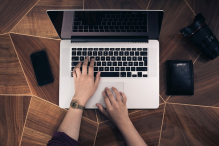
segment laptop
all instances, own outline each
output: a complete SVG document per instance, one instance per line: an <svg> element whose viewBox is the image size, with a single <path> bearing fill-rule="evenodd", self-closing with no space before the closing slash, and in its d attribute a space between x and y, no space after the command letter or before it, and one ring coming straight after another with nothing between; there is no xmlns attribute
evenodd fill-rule
<svg viewBox="0 0 219 146"><path fill-rule="evenodd" d="M59 106L62 108L68 108L74 94L74 83L72 75L73 68L81 61L84 61L86 56L88 56L95 59L94 73L95 77L98 71L101 71L101 78L97 90L87 103L85 108L90 109L96 109L96 103L100 103L106 108L102 94L105 87L109 88L114 87L120 91L125 93L127 97L127 105L128 109L155 109L159 107L159 40L158 42L163 16L163 11L131 10L48 10L47 13L51 20L61 40L60 45L60 65L59 88Z"/></svg>

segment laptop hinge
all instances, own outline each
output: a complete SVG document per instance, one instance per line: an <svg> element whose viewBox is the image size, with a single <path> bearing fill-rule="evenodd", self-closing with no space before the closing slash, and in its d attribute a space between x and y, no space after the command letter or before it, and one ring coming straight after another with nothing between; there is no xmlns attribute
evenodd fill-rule
<svg viewBox="0 0 219 146"><path fill-rule="evenodd" d="M71 40L72 44L74 42L148 42L148 37L146 36L71 36Z"/></svg>

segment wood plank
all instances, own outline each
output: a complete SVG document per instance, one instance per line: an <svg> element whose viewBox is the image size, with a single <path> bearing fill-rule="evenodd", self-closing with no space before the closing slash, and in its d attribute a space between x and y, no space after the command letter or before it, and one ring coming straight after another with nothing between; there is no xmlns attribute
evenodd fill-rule
<svg viewBox="0 0 219 146"><path fill-rule="evenodd" d="M149 145L158 145L161 127L162 120L163 118L164 104L162 104L158 109L154 110L144 110L131 114L130 113L130 118L133 123L133 124L146 143ZM120 146L125 145L125 142L120 132L115 125L110 122L111 121L105 121L107 122L100 123L99 126L96 140L95 145L98 146L103 146L101 145L108 146Z"/></svg>
<svg viewBox="0 0 219 146"><path fill-rule="evenodd" d="M1 128L0 137L0 145L3 146L18 146L20 143L21 138L25 121L29 105L31 97L27 96L4 96L0 95L0 130Z"/></svg>
<svg viewBox="0 0 219 146"><path fill-rule="evenodd" d="M197 60L194 65L194 88L195 86L194 95L192 96L171 96L168 101L169 102L188 104L202 105L207 106L219 106L219 100L218 96L219 92L218 87L219 89L219 79L218 75L219 71L219 68L217 64L219 63L219 57L215 58L217 59L211 60L207 59L202 53L201 55ZM219 38L219 14L218 16L219 8L219 1L192 1L188 1L189 4L195 12L197 14L201 12L206 19L206 22L212 30L216 37Z"/></svg>
<svg viewBox="0 0 219 146"><path fill-rule="evenodd" d="M10 38L9 34L4 34L6 35L0 35L0 94L31 94L30 90L27 83L16 54L12 43Z"/></svg>
<svg viewBox="0 0 219 146"><path fill-rule="evenodd" d="M183 146L187 145L192 146L217 146L219 142L219 127L215 125L219 125L219 108L202 107L194 106L190 106L171 104L167 104L165 109L165 113L163 126L160 143L161 146L168 146L172 145Z"/></svg>
<svg viewBox="0 0 219 146"><path fill-rule="evenodd" d="M37 4L23 19L17 24L15 28L13 28L12 32L30 35L53 38L59 38L59 37L48 16L46 12L47 10L51 10L75 9L82 9L83 7L83 0L76 0L72 1L62 0L56 1L58 0L43 0L38 3Z"/></svg>
<svg viewBox="0 0 219 146"><path fill-rule="evenodd" d="M147 8L149 1L150 0L134 0L136 1L130 0L112 0L108 1L104 0L85 0L84 3L84 9L147 9Z"/></svg>
<svg viewBox="0 0 219 146"><path fill-rule="evenodd" d="M59 104L59 71L60 45L60 41L58 40L48 39L28 36L15 34L11 34L12 39L14 43L16 49L25 73L30 87L33 94L57 105ZM35 75L32 65L31 61L30 56L32 53L40 51L41 50L46 50L52 72L54 78L54 82L50 84L43 86L38 86ZM94 121L98 121L96 119L96 115L95 110L85 110L83 114L83 116L88 118Z"/></svg>
<svg viewBox="0 0 219 146"><path fill-rule="evenodd" d="M187 26L192 22L195 15L193 13L184 0L160 0L159 3L155 0L152 0L150 4L148 9L151 10L164 10L164 15L159 42L160 42L160 93L164 100L167 100L168 96L167 94L166 96L166 60L192 60L194 61L198 56L199 55L199 51L188 41L183 37L179 31L182 28Z"/></svg>
<svg viewBox="0 0 219 146"><path fill-rule="evenodd" d="M39 0L3 0L1 1L0 10L0 17L1 21L0 26L0 34L9 32L23 17L37 2Z"/></svg>
<svg viewBox="0 0 219 146"><path fill-rule="evenodd" d="M39 98L33 97L31 102L25 127L24 131L24 135L22 139L21 145L24 146L34 145L35 146L46 145L47 143L51 138L54 131L56 131L61 123L65 116L67 111L45 101ZM95 137L98 124L89 120L85 119L87 118L82 118L81 127L80 131L79 138L80 145L93 145Z"/></svg>

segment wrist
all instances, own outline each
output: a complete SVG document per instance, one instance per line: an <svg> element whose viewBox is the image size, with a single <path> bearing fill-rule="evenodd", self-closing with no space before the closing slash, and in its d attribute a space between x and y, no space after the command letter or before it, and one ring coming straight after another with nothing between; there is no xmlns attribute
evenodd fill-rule
<svg viewBox="0 0 219 146"><path fill-rule="evenodd" d="M121 123L117 125L118 129L120 129L120 131L125 130L123 129L127 129L127 127L129 127L133 125L130 119L126 120L126 121Z"/></svg>
<svg viewBox="0 0 219 146"><path fill-rule="evenodd" d="M84 106L86 105L87 101L81 99L81 97L73 96L72 100L76 101L79 105Z"/></svg>

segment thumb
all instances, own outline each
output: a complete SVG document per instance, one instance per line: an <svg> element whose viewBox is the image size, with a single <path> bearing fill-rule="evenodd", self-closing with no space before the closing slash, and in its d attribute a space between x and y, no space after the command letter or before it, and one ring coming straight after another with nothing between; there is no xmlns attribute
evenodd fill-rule
<svg viewBox="0 0 219 146"><path fill-rule="evenodd" d="M109 118L108 115L108 113L104 107L103 109L103 106L97 103L96 105L101 112L102 113L108 118Z"/></svg>

